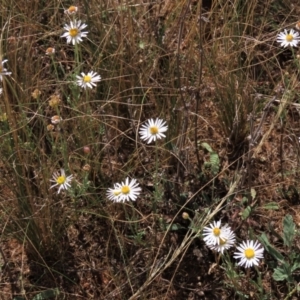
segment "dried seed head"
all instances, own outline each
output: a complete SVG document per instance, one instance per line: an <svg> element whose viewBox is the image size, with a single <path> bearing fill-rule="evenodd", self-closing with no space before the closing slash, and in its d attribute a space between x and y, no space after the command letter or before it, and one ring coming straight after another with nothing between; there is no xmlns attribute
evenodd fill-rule
<svg viewBox="0 0 300 300"><path fill-rule="evenodd" d="M51 47L49 47L48 49L47 47L45 54L48 55L53 55L55 52L55 48Z"/></svg>
<svg viewBox="0 0 300 300"><path fill-rule="evenodd" d="M49 106L53 108L58 107L59 103L60 105L61 100L59 95L54 95L56 94L52 95L51 94L49 102Z"/></svg>
<svg viewBox="0 0 300 300"><path fill-rule="evenodd" d="M52 124L48 124L50 125L47 125L47 131L53 131L54 130L54 126Z"/></svg>
<svg viewBox="0 0 300 300"><path fill-rule="evenodd" d="M62 118L60 117L61 116L55 115L51 117L51 123L55 125L59 124L62 120Z"/></svg>
<svg viewBox="0 0 300 300"><path fill-rule="evenodd" d="M39 89L35 89L32 93L33 94L31 94L34 99L39 99L37 98L41 95L41 91Z"/></svg>
<svg viewBox="0 0 300 300"><path fill-rule="evenodd" d="M85 146L83 147L83 151L85 154L89 154L91 150L89 146Z"/></svg>
<svg viewBox="0 0 300 300"><path fill-rule="evenodd" d="M69 8L64 11L66 14L70 15L74 14L78 11L78 7L76 6L71 5Z"/></svg>
<svg viewBox="0 0 300 300"><path fill-rule="evenodd" d="M86 172L89 172L91 170L91 166L89 164L85 164L82 169Z"/></svg>

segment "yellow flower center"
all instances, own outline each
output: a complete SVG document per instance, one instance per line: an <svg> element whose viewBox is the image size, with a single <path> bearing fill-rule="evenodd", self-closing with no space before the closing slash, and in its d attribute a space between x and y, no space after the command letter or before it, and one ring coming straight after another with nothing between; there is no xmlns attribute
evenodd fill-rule
<svg viewBox="0 0 300 300"><path fill-rule="evenodd" d="M124 194L126 194L130 193L130 187L126 185L121 188L121 192Z"/></svg>
<svg viewBox="0 0 300 300"><path fill-rule="evenodd" d="M157 134L159 131L158 127L157 126L154 126L150 127L150 133L153 135Z"/></svg>
<svg viewBox="0 0 300 300"><path fill-rule="evenodd" d="M255 251L251 248L247 248L249 249L245 249L244 253L246 258L248 259L252 259L255 255Z"/></svg>
<svg viewBox="0 0 300 300"><path fill-rule="evenodd" d="M91 76L87 75L83 76L83 80L86 84L87 83L91 82Z"/></svg>
<svg viewBox="0 0 300 300"><path fill-rule="evenodd" d="M79 31L78 30L77 28L73 28L69 30L69 35L74 38L75 37L77 36Z"/></svg>
<svg viewBox="0 0 300 300"><path fill-rule="evenodd" d="M292 42L294 38L293 35L289 34L287 34L286 37L286 41L288 42Z"/></svg>
<svg viewBox="0 0 300 300"><path fill-rule="evenodd" d="M120 190L116 190L112 192L114 193L113 194L116 196L117 196L122 192Z"/></svg>
<svg viewBox="0 0 300 300"><path fill-rule="evenodd" d="M222 245L226 244L227 240L225 239L220 238L219 241L220 241L220 245Z"/></svg>
<svg viewBox="0 0 300 300"><path fill-rule="evenodd" d="M219 228L214 228L213 230L213 234L218 237L220 235L221 231Z"/></svg>
<svg viewBox="0 0 300 300"><path fill-rule="evenodd" d="M57 184L61 184L60 185L65 183L66 179L66 177L64 176L59 176L56 180Z"/></svg>

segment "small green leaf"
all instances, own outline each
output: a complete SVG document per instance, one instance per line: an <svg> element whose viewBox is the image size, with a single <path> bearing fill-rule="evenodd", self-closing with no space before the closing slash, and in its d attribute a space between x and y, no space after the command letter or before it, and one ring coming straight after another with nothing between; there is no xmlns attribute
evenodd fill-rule
<svg viewBox="0 0 300 300"><path fill-rule="evenodd" d="M244 220L248 218L251 213L252 210L250 206L247 206L241 214L242 219Z"/></svg>
<svg viewBox="0 0 300 300"><path fill-rule="evenodd" d="M272 277L274 277L272 278L276 281L282 281L287 279L287 275L283 272L285 271L283 270L279 267L277 267L274 272Z"/></svg>
<svg viewBox="0 0 300 300"><path fill-rule="evenodd" d="M283 235L284 245L291 247L295 234L295 225L293 221L293 219L291 215L286 215L283 221Z"/></svg>
<svg viewBox="0 0 300 300"><path fill-rule="evenodd" d="M279 209L279 205L275 202L272 202L265 204L262 208L270 210L277 210Z"/></svg>
<svg viewBox="0 0 300 300"><path fill-rule="evenodd" d="M292 273L293 272L298 269L300 268L300 263L294 263L291 269Z"/></svg>
<svg viewBox="0 0 300 300"><path fill-rule="evenodd" d="M286 280L291 283L293 282L293 278L291 272L291 266L286 262L284 262L281 266L277 267L274 272L272 278L277 281L281 281Z"/></svg>
<svg viewBox="0 0 300 300"><path fill-rule="evenodd" d="M201 146L209 152L212 153L213 151L209 144L204 142L205 143L201 143Z"/></svg>
<svg viewBox="0 0 300 300"><path fill-rule="evenodd" d="M170 224L172 225L168 225L167 228L169 230L173 231L177 231L177 230L185 228L186 227L184 227L179 224Z"/></svg>
<svg viewBox="0 0 300 300"><path fill-rule="evenodd" d="M220 162L218 154L214 152L213 152L209 154L211 155L210 156L211 170L213 175L215 175L219 172Z"/></svg>
<svg viewBox="0 0 300 300"><path fill-rule="evenodd" d="M256 190L253 188L251 188L251 194L252 200L254 200L256 196Z"/></svg>
<svg viewBox="0 0 300 300"><path fill-rule="evenodd" d="M263 234L258 238L261 242L268 253L273 256L276 260L280 262L284 262L284 258L282 254L271 245L265 233L261 233Z"/></svg>
<svg viewBox="0 0 300 300"><path fill-rule="evenodd" d="M58 288L54 288L56 289L47 290L40 293L35 296L32 300L43 300L47 299L52 298L60 294L60 292Z"/></svg>
<svg viewBox="0 0 300 300"><path fill-rule="evenodd" d="M245 205L248 203L248 198L247 197L243 197L241 201L242 204Z"/></svg>

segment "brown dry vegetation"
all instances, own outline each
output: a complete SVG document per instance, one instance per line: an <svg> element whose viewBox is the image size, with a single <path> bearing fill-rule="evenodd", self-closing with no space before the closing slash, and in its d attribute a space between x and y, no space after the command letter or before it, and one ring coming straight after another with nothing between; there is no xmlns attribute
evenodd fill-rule
<svg viewBox="0 0 300 300"><path fill-rule="evenodd" d="M300 206L299 187L300 116L299 55L298 49L280 48L275 36L284 28L294 28L300 14L300 6L297 0L278 1L172 0L92 1L87 2L3 0L0 5L1 35L0 57L8 60L7 67L13 74L3 79L3 93L0 99L0 230L0 299L283 299L299 299L298 283ZM201 238L201 232L206 223L220 218L232 227L239 242L248 239L258 239L264 232L272 246L294 267L288 280L274 280L274 270L282 265L266 248L265 258L258 267L247 271L237 266L232 256L233 249L220 258L207 248ZM113 203L107 199L105 190L128 176L137 179L143 191L136 202ZM66 44L62 28L70 19L63 11L72 4L80 7L76 17L88 25L88 37L77 47ZM167 138L149 146L140 140L138 130L143 121L157 117L166 120L169 127ZM72 188L57 195L55 189L49 190L52 173L62 167L74 176ZM75 74L92 70L101 74L102 80L93 90L85 91L74 85ZM283 237L283 219L290 214L296 226L295 236L288 248ZM64 120L51 131L46 129L53 115L60 115ZM44 55L47 47L56 47L55 56ZM48 104L52 99L60 99L57 108ZM191 219L183 219L182 212L187 212Z"/></svg>

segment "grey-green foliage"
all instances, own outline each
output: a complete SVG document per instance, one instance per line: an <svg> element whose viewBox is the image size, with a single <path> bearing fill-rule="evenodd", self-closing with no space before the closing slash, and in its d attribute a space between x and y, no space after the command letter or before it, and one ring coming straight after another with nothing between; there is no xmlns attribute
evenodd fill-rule
<svg viewBox="0 0 300 300"><path fill-rule="evenodd" d="M212 150L211 146L207 143L201 143L201 146L208 151L210 155L210 159L208 163L207 161L205 164L206 167L210 167L212 175L214 175L214 176L218 174L220 166L220 160L218 154Z"/></svg>
<svg viewBox="0 0 300 300"><path fill-rule="evenodd" d="M279 236L283 239L283 243L286 248L284 252L280 252L270 243L268 238L266 234L264 233L260 236L260 240L264 246L266 250L277 262L273 275L273 279L277 281L282 281L286 280L290 284L295 283L295 280L293 274L296 270L300 268L300 255L298 250L293 246L293 242L296 234L295 225L293 219L291 215L286 215L283 221L283 233Z"/></svg>
<svg viewBox="0 0 300 300"><path fill-rule="evenodd" d="M48 290L44 291L36 295L32 300L42 300L52 298L60 294L60 292L58 288L54 288L56 289Z"/></svg>
<svg viewBox="0 0 300 300"><path fill-rule="evenodd" d="M295 234L295 225L293 221L293 219L291 215L286 215L286 216L283 221L283 237L284 245L291 247Z"/></svg>
<svg viewBox="0 0 300 300"><path fill-rule="evenodd" d="M33 300L44 300L52 298L52 299L60 294L60 292L58 288L54 288L56 289L46 290L34 296L35 297L31 299ZM13 300L25 300L25 298L18 296L16 297L14 297Z"/></svg>

